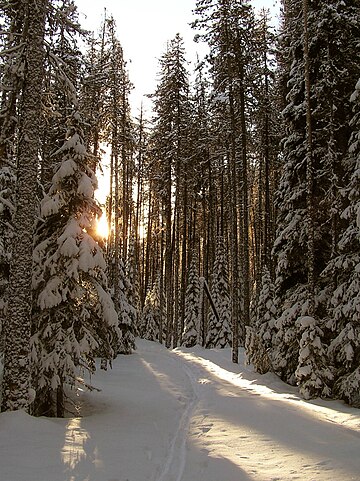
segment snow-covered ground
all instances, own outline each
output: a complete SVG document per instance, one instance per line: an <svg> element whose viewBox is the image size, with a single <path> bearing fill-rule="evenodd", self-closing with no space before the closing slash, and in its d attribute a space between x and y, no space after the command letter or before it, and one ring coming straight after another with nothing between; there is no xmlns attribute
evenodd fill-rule
<svg viewBox="0 0 360 481"><path fill-rule="evenodd" d="M121 356L114 362L113 369L105 372L99 369L91 381L99 390L79 396L82 417L59 419L34 418L22 412L4 413L0 415L0 481L290 481L360 481L360 411L335 401L320 401L305 402L298 397L297 390L284 384L271 374L260 376L241 360L239 365L231 364L229 350L179 349L169 351L154 342L138 341L138 350L132 356Z"/></svg>

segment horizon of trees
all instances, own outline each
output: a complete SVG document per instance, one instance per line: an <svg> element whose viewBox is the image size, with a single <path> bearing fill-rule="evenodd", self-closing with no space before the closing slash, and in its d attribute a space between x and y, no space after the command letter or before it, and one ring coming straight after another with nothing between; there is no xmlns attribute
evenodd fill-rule
<svg viewBox="0 0 360 481"><path fill-rule="evenodd" d="M199 345L209 348L231 347L233 362L238 363L238 347L245 347L248 359L259 373L274 372L285 382L298 386L305 399L316 397L339 398L360 407L360 251L359 120L360 62L358 44L360 32L360 3L347 0L282 0L281 22L276 32L265 8L257 16L249 0L195 0L193 25L197 40L208 44L208 54L189 71L183 39L177 32L159 59L159 84L152 95L152 117L147 119L142 109L136 119L131 114L129 99L132 86L113 17L105 18L98 36L83 33L78 21L76 6L72 0L20 0L2 3L0 153L0 279L1 348L4 358L2 409L28 409L36 415L64 416L73 388L84 381L80 373L95 370L97 357L105 369L118 354L132 354L136 336L163 343L169 348ZM94 197L97 173L107 156L109 163L109 193L104 210L110 229L108 239L96 234L96 222L102 212ZM80 50L80 39L88 48Z"/></svg>

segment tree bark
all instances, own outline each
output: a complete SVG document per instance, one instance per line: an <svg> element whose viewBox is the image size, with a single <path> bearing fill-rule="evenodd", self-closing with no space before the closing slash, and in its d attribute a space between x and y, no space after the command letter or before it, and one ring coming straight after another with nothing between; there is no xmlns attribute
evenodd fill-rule
<svg viewBox="0 0 360 481"><path fill-rule="evenodd" d="M304 45L304 63L305 85L306 121L306 171L307 193L307 214L308 254L307 262L308 272L308 301L309 305L308 312L308 316L313 316L315 309L315 271L314 266L315 262L314 241L314 201L313 197L314 181L313 163L312 130L311 105L310 63L309 52L308 14L308 0L303 0Z"/></svg>
<svg viewBox="0 0 360 481"><path fill-rule="evenodd" d="M48 5L48 0L27 0L27 23L24 29L24 38L26 45L24 56L25 69L24 86L22 101L22 115L20 119L16 195L15 232L9 284L9 300L7 321L5 327L5 347L2 410L28 409L29 404L30 372L29 356L30 348L32 294L31 290L32 276L32 268L33 236L37 202L37 177L38 157L40 145L40 130L42 87L44 75L44 39L46 12Z"/></svg>

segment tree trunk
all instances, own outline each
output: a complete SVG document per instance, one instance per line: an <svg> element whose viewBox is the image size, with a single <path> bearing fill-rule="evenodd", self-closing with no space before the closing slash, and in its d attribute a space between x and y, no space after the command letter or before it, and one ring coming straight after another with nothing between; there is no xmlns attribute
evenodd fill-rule
<svg viewBox="0 0 360 481"><path fill-rule="evenodd" d="M304 43L304 62L305 84L306 116L306 170L307 192L307 223L308 245L308 256L307 260L308 274L308 300L309 304L308 315L313 317L315 309L315 271L314 267L315 263L314 242L314 208L313 191L314 183L313 160L312 133L311 104L310 66L309 51L308 18L308 0L303 0Z"/></svg>
<svg viewBox="0 0 360 481"><path fill-rule="evenodd" d="M245 326L250 325L250 275L249 252L249 213L248 190L248 171L247 148L247 135L245 111L246 108L245 103L244 78L244 70L241 64L240 71L240 114L241 136L242 180L241 184L242 188L241 192L242 202L242 223L241 248L243 283L243 320L241 338L244 338Z"/></svg>
<svg viewBox="0 0 360 481"><path fill-rule="evenodd" d="M27 24L24 29L24 34L26 43L25 60L26 69L24 79L24 85L18 149L18 161L16 195L15 231L9 285L9 294L8 315L5 327L5 344L2 410L8 410L27 409L29 404L30 372L29 357L30 347L32 292L31 293L32 269L33 235L37 201L36 195L37 189L37 176L38 156L40 145L40 131L42 84L44 76L44 37L46 12L48 5L48 0L27 0Z"/></svg>
<svg viewBox="0 0 360 481"><path fill-rule="evenodd" d="M171 164L169 160L166 175L166 197L164 209L165 219L165 282L166 304L166 347L170 347L171 343L173 314L173 256L172 233L172 213L171 170Z"/></svg>

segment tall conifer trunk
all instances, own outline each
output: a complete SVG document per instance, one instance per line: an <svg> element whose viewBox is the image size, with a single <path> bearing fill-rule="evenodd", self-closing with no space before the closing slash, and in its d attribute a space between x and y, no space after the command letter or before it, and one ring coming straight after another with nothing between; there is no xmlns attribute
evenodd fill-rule
<svg viewBox="0 0 360 481"><path fill-rule="evenodd" d="M315 292L314 265L315 261L314 246L314 208L313 193L314 183L313 160L312 133L311 110L311 96L310 73L309 45L308 22L308 0L303 0L303 13L304 35L304 62L305 84L306 116L306 171L307 193L307 217L308 251L308 257L307 262L308 266L308 289L309 315L313 317L315 308Z"/></svg>
<svg viewBox="0 0 360 481"><path fill-rule="evenodd" d="M27 23L24 29L24 39L26 46L24 55L25 73L18 150L17 180L16 191L15 235L9 284L9 299L7 321L5 327L5 348L2 410L8 410L27 409L29 404L30 372L29 359L31 324L31 308L32 300L31 293L32 271L33 234L37 201L36 197L38 156L40 144L40 130L42 85L44 74L44 39L46 12L48 5L48 0L28 0L26 5L27 9Z"/></svg>

